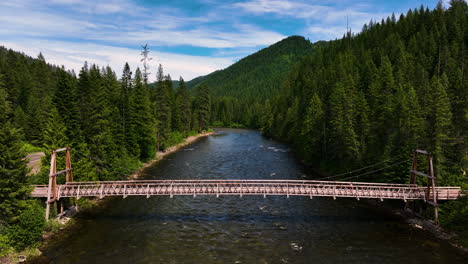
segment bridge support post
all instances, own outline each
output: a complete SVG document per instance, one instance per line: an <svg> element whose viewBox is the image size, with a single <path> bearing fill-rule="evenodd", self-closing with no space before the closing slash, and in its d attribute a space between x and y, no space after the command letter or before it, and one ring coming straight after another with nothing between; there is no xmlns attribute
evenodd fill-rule
<svg viewBox="0 0 468 264"><path fill-rule="evenodd" d="M70 148L67 147L66 150L65 154L66 170L66 183L73 182L73 177L72 168L71 157ZM77 199L78 198L74 197L71 199L73 200L73 204L75 207L76 211L78 211Z"/></svg>
<svg viewBox="0 0 468 264"><path fill-rule="evenodd" d="M54 199L51 199L52 194L55 198L55 189L56 185L55 181L56 167L56 154L55 149L52 153L51 158L51 163L50 167L49 180L47 196L46 205L46 210L45 217L47 222L49 220L50 212L50 205Z"/></svg>
<svg viewBox="0 0 468 264"><path fill-rule="evenodd" d="M57 149L52 151L51 160L50 170L49 175L49 181L47 195L46 208L45 217L47 222L50 217L50 204L54 202L54 207L56 211L58 210L57 203L58 197L57 176L64 173L66 174L66 182L72 182L73 180L71 161L70 149L68 147L66 148ZM57 165L56 167L57 159L57 153L65 151L65 158L66 166L65 170L60 170L62 171L57 172ZM63 201L60 202L61 209L63 212ZM76 206L76 199L75 204Z"/></svg>
<svg viewBox="0 0 468 264"><path fill-rule="evenodd" d="M439 223L438 218L438 208L437 199L436 182L437 178L435 175L433 165L433 158L431 154L428 155L429 167L430 187L428 183L428 188L429 190L431 186L432 188L432 201L434 209L434 220L437 225ZM429 198L430 198L428 195L427 199L429 202Z"/></svg>
<svg viewBox="0 0 468 264"><path fill-rule="evenodd" d="M424 197L425 204L433 206L434 212L434 222L438 225L438 208L437 199L438 199L436 190L437 178L434 171L433 162L433 157L431 153L426 151L416 149L413 154L413 160L410 179L410 184L415 184L417 183L416 179L417 175L423 176L427 178L427 188ZM427 156L428 167L427 168L427 173L424 173L417 171L417 155L420 154ZM426 210L426 215L430 214L429 213L429 208L427 205ZM413 203L413 213L415 210L413 201ZM405 207L408 208L408 203L406 203ZM422 211L421 208L420 206L420 211Z"/></svg>

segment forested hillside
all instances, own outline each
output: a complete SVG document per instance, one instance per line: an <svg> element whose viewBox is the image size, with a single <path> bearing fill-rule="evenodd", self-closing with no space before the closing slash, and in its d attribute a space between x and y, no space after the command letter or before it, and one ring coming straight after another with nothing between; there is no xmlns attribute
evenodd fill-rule
<svg viewBox="0 0 468 264"><path fill-rule="evenodd" d="M173 86L173 82L168 75L164 75L163 68L159 66L156 85L146 85L142 72L137 68L134 73L126 63L120 79L110 67L101 68L96 65L85 64L78 75L65 69L47 64L42 55L35 59L14 51L0 48L0 252L6 253L9 247L20 249L35 242L41 236L44 220L42 205L37 201L29 200L30 184L42 184L48 182L48 169L51 150L63 147L72 147L73 168L75 181L123 179L143 162L155 157L155 153L181 141L184 137L197 131L206 130L209 122L210 96L208 87L203 85L197 88L196 96L192 98L189 94L182 77L176 90ZM43 160L42 172L33 176L27 176L25 154L32 151L45 151L47 157ZM58 170L63 169L64 160L58 159Z"/></svg>
<svg viewBox="0 0 468 264"><path fill-rule="evenodd" d="M243 100L263 99L268 98L277 91L280 86L282 80L284 80L292 65L300 58L312 50L312 46L310 42L301 36L291 36L240 60L236 63L223 70L216 71L206 76L196 78L188 82L187 85L190 89L197 86L202 83L211 87L213 96L230 96Z"/></svg>
<svg viewBox="0 0 468 264"><path fill-rule="evenodd" d="M218 121L217 126L228 126L234 123L242 123L254 126L255 121L259 117L247 115L250 113L257 113L259 105L254 102L262 102L278 93L282 84L287 78L292 66L302 57L312 51L314 46L307 40L300 36L291 36L240 60L236 63L223 70L216 71L208 75L199 77L192 80L186 83L190 90L202 84L206 84L210 87L213 97L213 116L219 116L218 120L212 120L212 122Z"/></svg>
<svg viewBox="0 0 468 264"><path fill-rule="evenodd" d="M468 165L468 86L466 52L468 45L468 8L465 1L453 0L447 10L440 3L434 11L423 7L408 11L406 15L392 16L380 21L372 21L363 27L362 32L356 35L349 33L340 40L332 41L315 49L295 66L283 84L279 96L270 96L264 104L260 98L247 109L234 105L233 109L247 116L261 117L247 120L244 125L261 128L265 134L294 144L295 149L306 161L327 172L343 171L382 161L389 165L411 157L414 149L419 148L433 152L439 184L468 187L466 172ZM357 180L364 180L408 183L410 160L377 173L372 173ZM442 211L443 221L466 224L468 213L466 201L446 205ZM224 120L223 113L214 111L213 120ZM229 91L224 95L231 95L236 92ZM420 167L426 164L421 160ZM450 205L456 209L449 210Z"/></svg>
<svg viewBox="0 0 468 264"><path fill-rule="evenodd" d="M417 148L427 149L435 155L435 163L441 184L462 184L464 177L457 177L468 161L466 137L468 133L468 94L465 62L468 34L468 9L465 1L454 1L447 11L440 5L433 11L423 8L412 10L398 18L393 16L379 22L372 22L364 27L362 33L355 36L350 35L321 48L317 48L313 54L304 58L294 69L283 87L282 96L265 103L263 129L265 133L292 142L307 160L319 162L328 161L342 165L357 164L403 156L411 157L411 151ZM400 181L406 180L406 172L404 178L396 177Z"/></svg>

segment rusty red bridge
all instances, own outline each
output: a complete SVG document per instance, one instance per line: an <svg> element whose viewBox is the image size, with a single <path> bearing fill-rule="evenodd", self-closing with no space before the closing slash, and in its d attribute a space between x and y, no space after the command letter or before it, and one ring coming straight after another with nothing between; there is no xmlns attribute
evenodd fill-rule
<svg viewBox="0 0 468 264"><path fill-rule="evenodd" d="M124 198L130 196L144 196L148 198L152 196L193 196L214 195L218 197L222 195L249 196L253 195L270 196L301 196L312 197L354 198L358 200L363 198L372 199L394 199L401 200L406 202L420 200L434 206L434 216L437 223L437 200L454 200L464 195L460 187L442 187L436 186L436 180L432 164L432 156L427 151L417 150L414 153L410 180L409 184L376 183L360 182L336 181L302 180L249 180L233 179L211 180L198 179L186 180L148 180L114 181L73 182L70 152L70 148L63 148L52 151L50 172L48 185L35 185L32 193L32 197L42 197L47 198L46 219L49 217L50 203L56 203L60 198L69 197L79 198L84 197L96 197L103 198L109 196L120 196ZM417 171L417 154L422 154L428 156L428 173ZM65 152L66 169L56 172L56 166L57 152ZM420 186L416 184L416 176L423 176L427 178L427 186ZM57 175L66 174L66 184L57 184Z"/></svg>
<svg viewBox="0 0 468 264"><path fill-rule="evenodd" d="M331 197L335 198L342 197L359 199L364 198L378 199L421 200L433 200L432 192L427 197L427 187L423 187L413 184L392 184L376 183L329 181L299 180L136 180L134 181L109 181L87 182L70 182L57 186L53 194L57 200L63 197L96 197L103 198L107 196L119 196L123 197L132 196L165 196L188 195L196 197L198 195L234 195L241 196L254 195L269 196L273 195L290 196L325 197ZM436 187L436 199L441 200L453 200L461 197L461 187ZM48 185L37 185L32 193L32 197L47 197Z"/></svg>

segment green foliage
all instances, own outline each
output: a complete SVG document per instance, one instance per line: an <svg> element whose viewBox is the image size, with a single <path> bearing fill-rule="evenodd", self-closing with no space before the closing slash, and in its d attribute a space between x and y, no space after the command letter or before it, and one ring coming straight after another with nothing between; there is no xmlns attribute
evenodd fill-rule
<svg viewBox="0 0 468 264"><path fill-rule="evenodd" d="M334 174L386 160L385 166L411 157L411 153L415 148L429 150L434 156L439 185L467 186L468 179L465 175L468 167L468 68L465 64L468 32L468 4L464 1L450 1L450 8L444 9L441 4L434 10L425 9L411 10L397 20L393 18L365 25L360 34L348 34L341 39L324 43L309 45L314 51L302 53L289 63L281 63L288 74L283 75L279 72L268 72L267 77L252 67L265 70L264 62L268 62L270 69L279 65L272 62L282 56L272 51L284 44L286 54L297 45L296 38L286 39L238 62L228 68L194 80L190 83L209 84L213 93L211 122L226 125L237 122L253 128L260 128L264 134L292 143L305 160ZM366 180L404 183L408 181L409 162L404 162L399 165L359 179ZM446 225L466 228L466 210L467 199L463 199L446 206L442 213ZM264 78L277 81L277 85L269 85L267 90L261 85ZM265 54L276 54L277 58L262 59Z"/></svg>
<svg viewBox="0 0 468 264"><path fill-rule="evenodd" d="M8 237L6 234L2 234L1 230L0 233L0 257L2 257L12 252L13 252L13 248L10 246Z"/></svg>
<svg viewBox="0 0 468 264"><path fill-rule="evenodd" d="M177 145L178 144L184 142L184 140L185 138L183 133L179 132L175 131L177 132L172 132L170 133L166 142L166 143L168 147Z"/></svg>
<svg viewBox="0 0 468 264"><path fill-rule="evenodd" d="M159 65L157 76L157 84L154 90L154 105L153 107L154 111L154 115L156 122L156 126L157 150L164 150L167 146L166 141L171 131L171 96L170 92L171 87L168 86L169 81L165 81L166 77L164 75L162 65Z"/></svg>
<svg viewBox="0 0 468 264"><path fill-rule="evenodd" d="M219 121L216 121L212 122L212 126L215 127L225 127L224 123L223 122L218 120Z"/></svg>
<svg viewBox="0 0 468 264"><path fill-rule="evenodd" d="M464 247L468 247L468 230L466 227L468 223L468 197L464 197L458 200L445 203L440 206L439 214L439 218L442 225L446 227L456 231L460 236L460 241Z"/></svg>
<svg viewBox="0 0 468 264"><path fill-rule="evenodd" d="M45 224L44 208L39 204L39 201L29 201L27 206L25 208L19 215L17 221L9 227L7 233L10 240L10 244L15 248L19 250L31 245L32 245L40 240Z"/></svg>
<svg viewBox="0 0 468 264"><path fill-rule="evenodd" d="M198 126L192 128L195 130L201 131L205 130L205 132L208 128L208 126L210 121L211 101L210 95L210 91L207 85L200 85L198 88L197 96L195 99L194 105L194 109L193 111L197 113L198 123L197 121Z"/></svg>
<svg viewBox="0 0 468 264"><path fill-rule="evenodd" d="M21 152L26 153L42 152L46 150L42 147L34 146L29 143L25 142L22 142L22 145L20 149Z"/></svg>
<svg viewBox="0 0 468 264"><path fill-rule="evenodd" d="M149 94L142 81L141 71L137 68L135 75L135 82L131 104L132 114L132 118L130 121L131 130L134 135L132 137L137 145L132 148L139 149L139 152L133 151L134 154L139 153L140 160L147 160L154 157L156 144L154 122L154 118L151 114L151 104L149 100Z"/></svg>
<svg viewBox="0 0 468 264"><path fill-rule="evenodd" d="M206 76L196 78L187 83L188 88L195 92L195 88L204 84L209 86L212 90L213 96L227 96L239 99L243 101L251 101L259 98L264 100L277 93L283 80L286 78L291 66L304 55L310 52L313 48L309 41L300 36L292 36L262 50L244 58L227 68L223 70L216 71Z"/></svg>
<svg viewBox="0 0 468 264"><path fill-rule="evenodd" d="M58 232L62 226L62 225L58 219L49 219L49 221L46 221L44 228L44 231L49 232Z"/></svg>
<svg viewBox="0 0 468 264"><path fill-rule="evenodd" d="M40 221L35 225L35 207L28 207L24 202L30 191L29 184L45 184L48 180L51 150L64 147L71 147L74 181L114 180L126 178L145 161L152 159L157 151L181 142L185 135L192 135L191 126L207 128L209 118L206 114L210 107L206 100L210 95L206 92L198 98L197 115L192 115L192 100L182 78L177 82L173 82L169 76L164 76L161 65L158 74L158 84L154 86L147 86L138 68L133 75L128 64L125 64L120 80L110 67L100 68L96 65L85 64L77 77L74 72L68 72L63 68L48 65L41 54L37 60L13 51L0 47L0 224L9 230L9 244L18 248L26 246L34 241L35 237L27 237L25 224L30 224L31 235L35 236ZM27 177L28 170L23 159L26 153L43 151L47 154L42 160L41 173ZM57 161L58 171L65 167L64 156L59 154ZM6 234L0 230L0 247L3 251ZM22 212L31 212L31 218L27 218ZM65 178L59 177L58 181L63 182ZM173 87L178 87L176 93Z"/></svg>
<svg viewBox="0 0 468 264"><path fill-rule="evenodd" d="M17 215L22 208L21 200L23 200L28 194L30 190L27 184L27 176L28 170L25 162L23 159L25 155L21 150L21 142L19 133L17 129L13 127L11 123L8 120L0 129L0 144L1 148L0 155L0 220L5 220L8 222L14 222Z"/></svg>
<svg viewBox="0 0 468 264"><path fill-rule="evenodd" d="M342 39L313 45L313 52L304 53L302 57L287 65L290 74L283 78L276 94L250 96L261 89L243 78L259 80L263 76L253 77L247 73L233 74L233 69L247 68L248 64L279 47L284 44L285 50L292 49L297 38L286 39L236 63L224 71L217 72L199 79L201 84L210 83L213 94L211 123L228 125L235 121L251 128L261 128L265 134L292 143L307 161L335 168L336 172L350 169L389 159L391 163L410 156L412 150L419 148L428 150L434 154L436 171L441 184L466 181L461 172L466 171L468 164L468 130L466 109L468 104L466 70L464 63L466 44L464 40L467 33L459 28L468 28L466 17L468 6L464 1L452 1L450 9L423 10L409 11L407 16L402 15L398 21L390 19L366 25L360 34L346 36ZM406 182L409 163L407 163L379 175L386 176L372 180ZM222 80L221 76L227 72L233 77ZM232 79L242 79L245 83L236 82L234 87Z"/></svg>

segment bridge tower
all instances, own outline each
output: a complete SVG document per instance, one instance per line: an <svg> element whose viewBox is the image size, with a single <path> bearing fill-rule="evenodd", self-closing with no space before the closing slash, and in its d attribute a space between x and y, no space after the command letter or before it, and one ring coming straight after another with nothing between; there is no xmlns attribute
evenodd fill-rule
<svg viewBox="0 0 468 264"><path fill-rule="evenodd" d="M437 182L437 178L434 172L433 161L433 157L431 153L423 150L416 149L413 154L412 169L409 171L411 172L410 179L410 184L417 184L417 176L422 176L427 178L427 186L425 198L424 200L427 205L433 206L434 212L434 222L438 225L438 207L437 200L438 200L436 188ZM417 170L418 166L418 155L423 155L427 157L427 173L424 173Z"/></svg>
<svg viewBox="0 0 468 264"><path fill-rule="evenodd" d="M50 211L50 203L54 203L56 209L57 207L57 196L58 192L57 187L57 176L65 173L66 177L66 183L73 182L73 178L71 161L70 148L66 147L65 148L57 149L52 151L48 187L46 205L46 213L45 217L48 222ZM57 153L61 152L65 152L65 169L57 172ZM63 211L63 202L61 202L61 211Z"/></svg>

